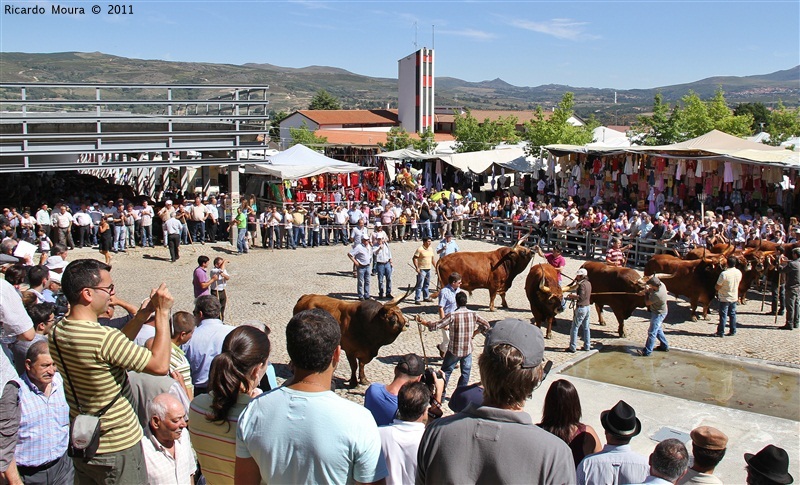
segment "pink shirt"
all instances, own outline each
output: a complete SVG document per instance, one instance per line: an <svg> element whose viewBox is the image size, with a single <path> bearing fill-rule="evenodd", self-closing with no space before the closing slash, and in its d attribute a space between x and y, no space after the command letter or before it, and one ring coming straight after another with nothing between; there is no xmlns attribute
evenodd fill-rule
<svg viewBox="0 0 800 485"><path fill-rule="evenodd" d="M209 281L209 277L206 271L203 267L198 266L194 272L193 278L194 294L195 298L201 296L210 295L210 287L203 289L201 285Z"/></svg>

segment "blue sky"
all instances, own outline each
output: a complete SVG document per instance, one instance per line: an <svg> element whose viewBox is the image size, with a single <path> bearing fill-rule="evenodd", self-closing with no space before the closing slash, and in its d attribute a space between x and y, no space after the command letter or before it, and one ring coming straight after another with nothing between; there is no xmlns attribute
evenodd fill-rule
<svg viewBox="0 0 800 485"><path fill-rule="evenodd" d="M96 16L90 12L93 2L0 1L0 52L40 52L95 51L135 58L241 64L252 62L294 67L326 64L368 76L397 77L397 60L414 51L416 46L436 48L436 75L478 81L499 78L518 86L562 84L578 87L647 88L689 82L712 76L764 74L800 65L800 1L631 1L625 2L477 1L331 2L309 1L126 1L133 9L133 15L107 16L108 1L99 3L105 12ZM5 14L5 5L20 7L42 5L48 13L38 16ZM84 7L86 15L55 16L50 13L52 4Z"/></svg>

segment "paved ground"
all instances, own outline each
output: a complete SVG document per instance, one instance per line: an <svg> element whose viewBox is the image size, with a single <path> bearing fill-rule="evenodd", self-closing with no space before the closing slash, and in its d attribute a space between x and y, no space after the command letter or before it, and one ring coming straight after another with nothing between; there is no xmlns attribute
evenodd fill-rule
<svg viewBox="0 0 800 485"><path fill-rule="evenodd" d="M182 246L180 262L169 264L167 248L137 249L115 256L113 276L119 296L133 302L146 298L149 290L165 280L176 299L175 310L192 310L191 279L197 256L204 254L212 258L220 255L230 259L229 270L232 276L229 286L228 323L236 325L252 322L262 322L270 327L273 346L271 357L281 379L287 376L284 330L298 296L308 293L326 294L346 299L355 299L355 283L344 246L272 251L254 248L248 255L236 256L227 244ZM739 332L735 337L713 338L718 315L713 311L708 321L691 322L687 302L671 298L665 331L671 347L755 359L795 369L800 368L800 331L779 330L784 318L762 315L760 295L751 294L751 300L739 309ZM755 451L768 442L778 423L789 430L794 442L783 445L797 454L798 422L777 419L656 395L570 377L579 382L587 421L599 429L598 410L607 409L621 397L650 403L655 398L663 398L648 415L647 434L670 424L687 431L702 422L735 421L737 438L743 439L749 451ZM383 348L377 358L366 367L367 377L374 382L390 382L397 357L410 352L422 354L419 331L413 323L392 345ZM509 308L488 313L488 291L478 289L471 298L470 306L491 321L509 317L529 319L531 314L523 289L526 273L518 277L508 295ZM546 357L559 366L581 358L585 353L565 354L572 311L568 309L560 317L552 339L547 341ZM398 286L414 285L414 271L408 264L418 243L392 243L395 266L393 294L402 294ZM627 342L631 349L640 347L646 339L647 313L640 309L626 322ZM592 344L620 344L614 315L607 313L608 327L600 327L592 309ZM435 304L421 306L405 303L401 306L409 317L423 311L431 319L437 310ZM457 241L463 250L491 251L495 245L477 241ZM422 331L429 358L440 338L439 333ZM349 399L363 403L364 385L352 390L339 389L338 393ZM350 377L347 363L344 359L335 373L340 383ZM86 256L100 258L98 252L85 249L71 252L70 259ZM583 261L568 258L565 274L573 275ZM539 390L529 408L534 416L538 415L543 392ZM482 350L483 337L475 338L476 356ZM471 381L478 381L477 360L473 365ZM728 477L743 482L743 477L730 470ZM641 438L643 448L652 449L652 444ZM377 294L377 282L373 277L372 294ZM736 456L736 470L741 471L740 456ZM455 373L450 390L458 379ZM636 358L622 354L620 358Z"/></svg>

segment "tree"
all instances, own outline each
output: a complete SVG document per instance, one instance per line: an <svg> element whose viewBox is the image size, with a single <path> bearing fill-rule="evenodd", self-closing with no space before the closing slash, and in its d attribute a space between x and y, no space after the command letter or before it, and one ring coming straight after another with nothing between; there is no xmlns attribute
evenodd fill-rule
<svg viewBox="0 0 800 485"><path fill-rule="evenodd" d="M378 146L386 151L390 151L412 147L414 143L410 136L403 127L399 126L391 127L387 135L387 140L385 144L378 142Z"/></svg>
<svg viewBox="0 0 800 485"><path fill-rule="evenodd" d="M677 142L683 141L700 136L714 129L714 122L710 116L707 104L701 100L695 92L690 90L688 94L680 98L683 105L677 114L676 125L678 136Z"/></svg>
<svg viewBox="0 0 800 485"><path fill-rule="evenodd" d="M543 146L551 144L566 144L583 145L591 142L593 138L592 128L585 126L576 126L569 122L574 113L574 95L570 92L566 92L549 119L545 120L541 106L536 108L533 120L525 123L524 132L522 138L528 142L527 155L538 157Z"/></svg>
<svg viewBox="0 0 800 485"><path fill-rule="evenodd" d="M791 109L787 109L780 100L778 106L771 112L767 130L770 135L769 145L778 146L789 138L795 136L800 136L800 108Z"/></svg>
<svg viewBox="0 0 800 485"><path fill-rule="evenodd" d="M313 110L341 110L341 104L339 100L323 89L319 89L312 99L308 109Z"/></svg>
<svg viewBox="0 0 800 485"><path fill-rule="evenodd" d="M716 91L714 96L708 103L708 112L715 129L735 136L744 137L751 134L751 127L753 123L753 117L749 114L735 115L727 105L722 89L720 86Z"/></svg>
<svg viewBox="0 0 800 485"><path fill-rule="evenodd" d="M327 144L327 137L317 137L308 127L304 121L303 126L296 128L290 128L290 135L292 139L290 146L293 146L297 144L302 144L307 146L322 145Z"/></svg>
<svg viewBox="0 0 800 485"><path fill-rule="evenodd" d="M650 146L672 144L677 140L675 125L676 118L675 111L671 111L670 105L664 103L662 94L659 92L654 96L653 116L638 116L638 124L634 129L634 137L640 144Z"/></svg>
<svg viewBox="0 0 800 485"><path fill-rule="evenodd" d="M284 120L288 115L288 113L284 111L274 112L274 111L270 113L270 122L269 135L271 140L275 140L280 141L280 122Z"/></svg>
<svg viewBox="0 0 800 485"><path fill-rule="evenodd" d="M419 140L412 140L415 149L423 153L429 154L433 153L436 147L436 143L434 134L432 129L429 126L425 131L418 133Z"/></svg>
<svg viewBox="0 0 800 485"><path fill-rule="evenodd" d="M762 103L740 103L734 110L734 115L739 116L749 114L753 117L753 122L751 126L751 134L755 134L764 131L769 122L770 113Z"/></svg>
<svg viewBox="0 0 800 485"><path fill-rule="evenodd" d="M519 142L521 138L516 129L518 119L513 116L491 120L487 117L482 123L473 117L468 109L466 114L455 113L455 124L453 135L456 141L456 151L460 153L486 150L490 150L502 142L514 144Z"/></svg>

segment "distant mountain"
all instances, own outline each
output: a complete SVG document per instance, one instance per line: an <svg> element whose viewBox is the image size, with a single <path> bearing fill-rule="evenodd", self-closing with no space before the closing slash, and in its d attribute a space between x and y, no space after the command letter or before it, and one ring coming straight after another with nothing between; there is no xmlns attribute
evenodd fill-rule
<svg viewBox="0 0 800 485"><path fill-rule="evenodd" d="M289 112L307 107L315 92L323 88L338 98L346 108L381 108L397 106L397 79L379 78L360 75L340 68L324 66L310 66L302 68L288 68L265 63L251 63L240 65L132 59L95 52L91 53L72 52L43 54L9 52L0 54L0 82L136 83L233 84L269 85L270 106L271 110ZM514 86L498 78L479 82L471 82L449 77L436 77L436 104L442 106L462 106L475 109L529 110L541 105L545 109L552 109L567 91L574 92L577 114L586 117L593 114L603 123L618 125L631 123L638 114L646 113L651 109L654 94L659 90L667 102L675 102L691 90L708 100L721 85L730 106L745 102L761 102L770 107L781 100L788 106L796 106L800 97L800 66L768 74L739 77L719 76L684 84L648 89L615 90L610 88L581 88L552 84L530 87ZM48 95L72 96L68 90L48 90ZM12 89L13 94L0 91L0 98L18 94ZM221 93L210 90L206 94L210 97Z"/></svg>

